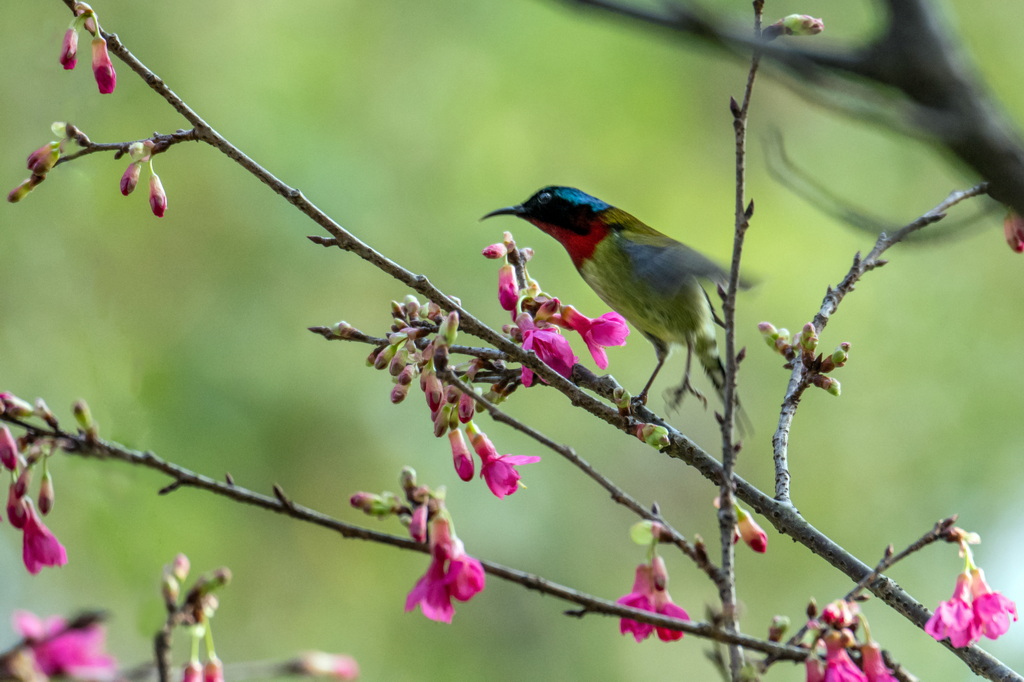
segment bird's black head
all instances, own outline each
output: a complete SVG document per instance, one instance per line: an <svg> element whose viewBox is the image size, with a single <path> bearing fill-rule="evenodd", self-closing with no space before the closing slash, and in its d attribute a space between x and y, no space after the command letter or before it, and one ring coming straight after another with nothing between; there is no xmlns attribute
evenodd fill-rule
<svg viewBox="0 0 1024 682"><path fill-rule="evenodd" d="M515 215L535 223L544 223L574 229L581 228L586 225L599 213L612 206L575 188L559 186L548 186L538 191L525 202L519 205L499 209L486 214L482 219L498 215Z"/></svg>

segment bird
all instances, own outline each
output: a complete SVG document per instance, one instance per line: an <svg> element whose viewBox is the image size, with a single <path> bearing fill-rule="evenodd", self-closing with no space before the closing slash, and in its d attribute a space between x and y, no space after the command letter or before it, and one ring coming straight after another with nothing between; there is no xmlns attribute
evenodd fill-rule
<svg viewBox="0 0 1024 682"><path fill-rule="evenodd" d="M706 398L690 384L689 375L692 356L696 355L719 396L724 400L725 371L718 349L715 325L722 324L701 281L724 285L729 277L724 269L697 251L654 229L630 214L578 189L564 186L548 186L539 190L523 203L495 210L483 216L480 220L503 215L512 215L528 221L556 240L564 247L582 278L607 305L620 314L654 346L657 364L651 376L636 399L645 404L650 389L673 348L684 346L688 349L683 384L673 391L673 406L689 391L706 403Z"/></svg>

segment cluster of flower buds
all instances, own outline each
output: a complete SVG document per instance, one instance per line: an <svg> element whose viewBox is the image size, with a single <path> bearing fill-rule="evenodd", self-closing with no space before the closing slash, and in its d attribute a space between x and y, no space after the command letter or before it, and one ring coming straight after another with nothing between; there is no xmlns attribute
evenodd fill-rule
<svg viewBox="0 0 1024 682"><path fill-rule="evenodd" d="M79 2L74 4L74 17L64 36L59 60L65 70L73 70L77 64L78 31L84 29L93 36L92 43L92 68L100 94L109 94L114 91L116 84L116 73L110 58L106 41L103 37L96 12L87 3Z"/></svg>
<svg viewBox="0 0 1024 682"><path fill-rule="evenodd" d="M792 363L799 355L803 365L807 372L807 381L835 396L840 396L841 388L838 380L825 374L845 365L849 358L850 342L841 342L829 356L824 356L822 352L815 355L820 341L813 323L806 323L801 331L791 338L788 329L777 329L767 321L757 325L768 346L787 359L785 367L792 368Z"/></svg>
<svg viewBox="0 0 1024 682"><path fill-rule="evenodd" d="M954 527L947 532L946 541L958 544L965 561L964 570L958 575L955 588L951 599L941 602L925 626L925 631L938 641L948 638L953 647L971 646L983 636L994 640L1007 632L1011 622L1018 619L1015 603L990 587L985 580L983 570L976 565L969 545L980 543L979 535Z"/></svg>
<svg viewBox="0 0 1024 682"><path fill-rule="evenodd" d="M819 34L825 29L822 19L806 15L793 14L763 28L761 36L766 42L773 40L781 36L811 36Z"/></svg>
<svg viewBox="0 0 1024 682"><path fill-rule="evenodd" d="M149 202L153 214L158 217L163 217L167 208L167 197L159 177L154 170L152 161L154 145L152 140L133 142L129 147L128 154L131 160L120 180L120 192L126 196L132 193L136 187L140 178L142 166L146 164L149 174Z"/></svg>
<svg viewBox="0 0 1024 682"><path fill-rule="evenodd" d="M812 633L813 641L812 652L805 661L807 682L824 682L828 680L843 680L849 682L897 682L891 671L886 665L879 645L871 639L869 628L856 603L840 600L828 605L817 618L815 606L809 606L808 614L811 618L807 630ZM825 662L814 652L822 646L825 650ZM860 660L859 666L851 656L851 651L856 652ZM863 642L858 642L858 633L863 632Z"/></svg>
<svg viewBox="0 0 1024 682"><path fill-rule="evenodd" d="M6 506L6 515L12 526L23 532L23 561L29 573L36 574L45 566L59 566L67 563L66 550L41 520L40 515L46 515L52 510L55 498L53 478L48 466L50 456L55 448L54 443L27 437L15 439L6 425L0 428L0 464L10 472L11 479ZM39 399L34 406L8 393L0 393L0 407L4 416L19 420L36 417L43 419L54 429L57 425L56 419L43 401ZM38 508L28 493L33 473L37 468L42 468L37 498Z"/></svg>
<svg viewBox="0 0 1024 682"><path fill-rule="evenodd" d="M402 303L392 302L394 323L384 345L375 349L366 360L369 365L381 370L387 369L395 383L390 396L393 403L403 402L416 378L425 397L436 438L448 435L455 469L461 480L468 481L475 476L475 462L466 443L466 437L481 460L481 474L491 491L500 498L513 493L520 487L517 465L540 461L538 456L499 455L490 440L471 421L480 408L475 395L481 394L492 403L500 402L515 388L515 380L506 375L502 377L503 363L480 357L471 357L468 361L453 366L450 361L451 349L457 337L460 316L454 311L446 313L433 303L424 305L411 295ZM325 331L335 338L359 338L363 335L344 321ZM485 393L471 385L481 371L500 376ZM449 381L450 372L461 377L462 382L469 385L473 394L464 391ZM378 503L386 507L393 501L382 500Z"/></svg>
<svg viewBox="0 0 1024 682"><path fill-rule="evenodd" d="M751 513L734 501L734 511L737 521L733 533L733 542L735 543L742 539L746 545L756 552L764 554L767 550L767 536L765 531L754 519ZM716 509L720 509L720 497L714 497L713 504Z"/></svg>
<svg viewBox="0 0 1024 682"><path fill-rule="evenodd" d="M27 159L27 167L30 172L30 176L11 191L7 197L8 202L15 203L21 200L30 192L45 180L48 173L57 163L66 143L69 139L66 122L54 122L51 126L51 130L59 139L45 144L30 154Z"/></svg>
<svg viewBox="0 0 1024 682"><path fill-rule="evenodd" d="M633 590L616 601L622 605L684 620L690 620L686 610L674 603L667 590L668 578L666 565L661 556L657 554L656 548L661 539L664 529L659 523L645 520L634 524L630 530L630 538L634 543L648 547L649 560L636 566ZM661 641L677 641L685 635L682 631L644 623L628 618L621 618L620 623L620 634L632 634L638 643L655 633Z"/></svg>
<svg viewBox="0 0 1024 682"><path fill-rule="evenodd" d="M510 232L505 231L502 242L487 246L482 252L486 258L503 260L498 279L498 299L502 308L511 313L514 324L504 326L503 331L526 350L532 350L544 363L563 376L569 377L578 359L560 329L575 331L581 336L598 367L604 369L609 365L605 347L624 345L629 330L623 317L614 311L595 318L589 318L570 305L562 305L559 300L544 293L537 282L530 277L526 269L526 263L532 255L531 249L518 249ZM523 385L529 387L533 384L534 371L524 366L520 378Z"/></svg>
<svg viewBox="0 0 1024 682"><path fill-rule="evenodd" d="M407 596L405 611L413 611L417 605L428 619L450 623L454 613L451 598L465 602L485 587L484 569L478 560L467 555L462 542L455 534L451 516L444 504L445 488L434 490L417 484L415 470L405 466L401 473L400 480L405 498L404 502L394 493L386 492L379 494L360 492L353 494L350 500L351 505L369 514L382 518L395 514L408 527L411 537L418 542L427 542L432 558L427 571Z"/></svg>
<svg viewBox="0 0 1024 682"><path fill-rule="evenodd" d="M199 576L189 590L182 597L180 588L189 576L190 563L186 555L179 553L170 564L164 566L161 579L161 592L170 619L188 628L192 641L190 659L183 669L183 682L224 682L224 665L215 653L210 623L219 605L219 601L213 593L230 582L232 575L228 568L223 567ZM206 662L202 663L199 658L200 640L205 644Z"/></svg>
<svg viewBox="0 0 1024 682"><path fill-rule="evenodd" d="M426 486L417 485L415 469L407 466L402 469L400 476L400 483L403 493L401 497L393 492L385 491L379 494L366 492L356 492L350 498L350 506L381 519L396 515L402 524L409 528L410 534L417 542L425 542L427 537L427 528L429 521L435 517L443 505L445 493L444 488L433 490Z"/></svg>

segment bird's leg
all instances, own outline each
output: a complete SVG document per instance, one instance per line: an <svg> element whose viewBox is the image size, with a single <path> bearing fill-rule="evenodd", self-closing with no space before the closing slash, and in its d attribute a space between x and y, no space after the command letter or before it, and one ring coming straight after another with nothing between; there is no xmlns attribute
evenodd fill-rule
<svg viewBox="0 0 1024 682"><path fill-rule="evenodd" d="M641 404L646 405L648 393L653 384L667 357L667 353L664 352L657 348L656 347L657 360L657 364L651 376L642 390L639 395L633 398Z"/></svg>
<svg viewBox="0 0 1024 682"><path fill-rule="evenodd" d="M667 400L670 409L677 409L686 393L694 395L697 399L701 401L705 409L707 408L707 398L690 383L690 370L692 362L693 352L692 347L688 345L684 377L682 383L678 386L668 391Z"/></svg>

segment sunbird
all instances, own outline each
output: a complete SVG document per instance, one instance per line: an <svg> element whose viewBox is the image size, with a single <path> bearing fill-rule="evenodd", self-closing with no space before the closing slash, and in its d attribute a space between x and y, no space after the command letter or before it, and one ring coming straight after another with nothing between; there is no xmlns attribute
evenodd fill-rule
<svg viewBox="0 0 1024 682"><path fill-rule="evenodd" d="M637 398L646 404L648 392L673 347L686 345L687 359L683 383L674 393L675 403L688 391L703 398L689 383L689 372L692 356L696 355L719 395L724 400L725 371L718 351L715 324L719 322L701 280L724 284L728 277L725 270L698 252L647 225L632 215L578 189L561 186L548 186L538 191L522 204L498 209L486 214L482 219L500 215L514 215L526 220L557 240L566 250L583 279L607 305L619 313L653 344L657 361L654 371Z"/></svg>

